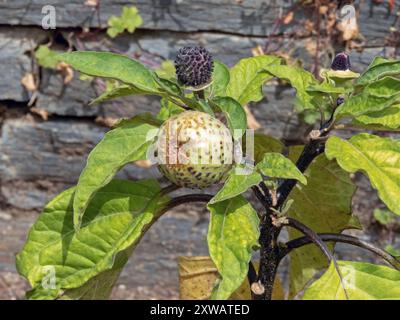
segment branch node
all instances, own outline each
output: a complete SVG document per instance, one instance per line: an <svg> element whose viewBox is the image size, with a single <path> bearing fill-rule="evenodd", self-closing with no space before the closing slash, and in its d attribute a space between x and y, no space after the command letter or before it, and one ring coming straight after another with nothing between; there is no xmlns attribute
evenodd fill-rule
<svg viewBox="0 0 400 320"><path fill-rule="evenodd" d="M258 282L253 282L250 287L252 292L252 293L258 296L263 295L265 291L265 289L263 285L260 281L256 281Z"/></svg>
<svg viewBox="0 0 400 320"><path fill-rule="evenodd" d="M273 225L278 228L282 228L281 227L288 224L289 222L288 218L284 216L285 217L276 217L272 215L271 214L272 225Z"/></svg>

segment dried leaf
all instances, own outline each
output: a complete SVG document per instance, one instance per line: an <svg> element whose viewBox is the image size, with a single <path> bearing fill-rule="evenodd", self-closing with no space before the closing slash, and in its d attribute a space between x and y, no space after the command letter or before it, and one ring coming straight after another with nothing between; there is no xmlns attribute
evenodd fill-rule
<svg viewBox="0 0 400 320"><path fill-rule="evenodd" d="M152 164L150 160L139 160L134 162L135 165L141 168L148 168L152 166Z"/></svg>
<svg viewBox="0 0 400 320"><path fill-rule="evenodd" d="M260 128L261 126L260 124L256 119L246 104L244 107L245 113L246 111L247 120L247 124L248 128L255 130Z"/></svg>
<svg viewBox="0 0 400 320"><path fill-rule="evenodd" d="M56 67L62 74L64 78L64 84L67 84L72 81L74 74L73 68L64 62L59 62Z"/></svg>
<svg viewBox="0 0 400 320"><path fill-rule="evenodd" d="M321 5L323 6L320 6L319 11L320 14L322 15L326 14L329 10L329 7L325 5Z"/></svg>
<svg viewBox="0 0 400 320"><path fill-rule="evenodd" d="M97 118L96 116L95 123L96 123L103 126L111 128L115 126L116 122L117 124L119 120L114 118L108 117L98 116Z"/></svg>
<svg viewBox="0 0 400 320"><path fill-rule="evenodd" d="M284 25L290 24L292 21L294 16L294 12L293 11L289 11L291 12L288 12L286 16L284 17L283 22Z"/></svg>
<svg viewBox="0 0 400 320"><path fill-rule="evenodd" d="M47 121L49 116L49 114L46 110L37 108L36 107L32 107L31 109L30 107L30 111L35 114L39 115L44 121Z"/></svg>
<svg viewBox="0 0 400 320"><path fill-rule="evenodd" d="M264 55L264 51L263 48L259 45L257 46L253 48L252 48L251 52L252 50L252 55L255 56L260 56Z"/></svg>
<svg viewBox="0 0 400 320"><path fill-rule="evenodd" d="M26 88L27 91L32 92L37 90L37 87L35 81L34 75L31 73L26 73L21 80L22 85Z"/></svg>
<svg viewBox="0 0 400 320"><path fill-rule="evenodd" d="M311 56L315 56L317 53L317 44L315 40L311 39L307 39L305 43L305 47L307 51L308 51Z"/></svg>
<svg viewBox="0 0 400 320"><path fill-rule="evenodd" d="M179 273L180 299L187 300L205 300L210 299L211 293L214 286L219 278L218 271L209 256L197 256L193 257L185 256L178 256ZM247 278L243 283L230 297L231 300L250 300L251 296L249 283L248 283ZM280 280L277 278L274 285L273 300L284 300L284 291ZM255 264L257 269L258 263Z"/></svg>
<svg viewBox="0 0 400 320"><path fill-rule="evenodd" d="M99 4L99 0L86 0L84 4L85 5L87 6L98 7Z"/></svg>
<svg viewBox="0 0 400 320"><path fill-rule="evenodd" d="M337 27L340 32L342 32L342 37L344 41L348 41L357 37L359 33L359 30L357 20L355 16L353 17L349 17L351 18L341 20L338 24Z"/></svg>

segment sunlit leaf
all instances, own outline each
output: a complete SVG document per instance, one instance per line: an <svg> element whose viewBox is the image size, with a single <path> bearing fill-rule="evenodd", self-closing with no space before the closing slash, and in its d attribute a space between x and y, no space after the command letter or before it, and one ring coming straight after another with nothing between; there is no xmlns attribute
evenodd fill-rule
<svg viewBox="0 0 400 320"><path fill-rule="evenodd" d="M270 178L276 178L295 179L306 185L307 181L306 177L303 175L292 161L279 153L266 153L261 161L257 164L256 168L264 175Z"/></svg>
<svg viewBox="0 0 400 320"><path fill-rule="evenodd" d="M322 154L316 158L305 172L308 184L307 185L297 184L287 199L294 200L288 212L288 215L300 221L316 232L326 232L339 233L345 229L350 228L355 228L360 226L358 221L351 213L351 206L352 198L356 188L351 181L348 173L343 170L337 165L335 161L330 161ZM325 256L321 253L320 249L313 245L309 245L295 250L290 254L289 277L290 298L299 293L313 276L319 271L327 267L328 262ZM303 147L290 147L290 158L295 162L299 156ZM289 236L291 240L303 235L290 227ZM333 244L328 244L331 249Z"/></svg>
<svg viewBox="0 0 400 320"><path fill-rule="evenodd" d="M134 161L146 159L146 153L149 146L152 142L152 138L156 135L156 131L157 127L146 119L140 116L129 119L129 123L118 127L108 132L100 142L91 152L88 157L86 165L79 178L74 199L74 226L78 229L80 225L82 217L89 202L94 195L99 189L107 184L124 165Z"/></svg>
<svg viewBox="0 0 400 320"><path fill-rule="evenodd" d="M218 61L214 61L214 68L212 76L213 81L212 86L212 92L214 96L225 96L227 87L230 81L230 76L229 69L222 63Z"/></svg>
<svg viewBox="0 0 400 320"><path fill-rule="evenodd" d="M367 263L348 261L337 261L340 269L344 287L342 285L337 271L332 263L327 271L307 289L303 297L306 300L346 300L347 298L351 300L387 300L400 299L400 271L395 270L385 266L377 265Z"/></svg>
<svg viewBox="0 0 400 320"><path fill-rule="evenodd" d="M75 188L68 189L52 200L45 208L31 229L25 246L17 256L17 267L20 274L27 278L33 289L28 296L33 299L52 299L61 297L66 289L77 289L68 293L72 296L92 294L97 297L106 293L95 293L93 286L97 280L102 279L100 285L105 285L105 282L113 282L129 256L129 249L137 243L148 228L158 217L161 210L167 202L167 198L158 196L160 188L157 182L153 180L134 182L119 180L114 180L105 187L101 189L89 203L79 233L76 233L73 224L73 211L72 204ZM45 284L50 284L47 278L54 274L54 288L46 287Z"/></svg>
<svg viewBox="0 0 400 320"><path fill-rule="evenodd" d="M385 76L396 75L400 73L400 60L387 60L379 59L374 61L370 67L357 79L357 85L365 85Z"/></svg>
<svg viewBox="0 0 400 320"><path fill-rule="evenodd" d="M257 171L253 170L250 172L245 171L247 168L235 168L230 172L226 181L222 187L214 197L210 200L210 204L216 203L222 201L232 198L243 193L253 186L258 184L262 181L262 177Z"/></svg>
<svg viewBox="0 0 400 320"><path fill-rule="evenodd" d="M371 184L378 192L380 198L390 210L399 215L400 215L400 203L397 198L400 193L400 142L391 138L384 138L364 133L353 136L350 140L344 140L338 137L333 136L328 139L325 152L329 159L336 159L339 165L345 170L349 172L361 171L369 177Z"/></svg>
<svg viewBox="0 0 400 320"><path fill-rule="evenodd" d="M259 56L242 59L230 70L230 81L226 91L227 95L235 99L242 105L244 105L252 101L256 102L261 100L263 98L262 85L268 80L272 78L271 74L262 70L266 67L272 64L279 64L281 60L277 57L264 55L263 56Z"/></svg>
<svg viewBox="0 0 400 320"><path fill-rule="evenodd" d="M58 59L70 65L77 70L88 75L115 79L134 86L141 90L152 92L158 92L158 87L153 72L137 61L129 58L123 55L107 52L83 51L75 51L58 55Z"/></svg>
<svg viewBox="0 0 400 320"><path fill-rule="evenodd" d="M215 264L222 279L215 287L212 294L212 299L228 299L231 295L243 282L247 276L248 264L251 258L252 248L258 244L259 231L258 229L259 219L257 213L247 201L240 196L221 202L207 205L210 212L210 221L207 239L210 256Z"/></svg>
<svg viewBox="0 0 400 320"><path fill-rule="evenodd" d="M123 7L123 10L121 16L111 16L108 21L108 25L107 34L113 38L125 31L132 33L134 32L136 28L142 25L143 21L136 7L132 6L133 7Z"/></svg>
<svg viewBox="0 0 400 320"><path fill-rule="evenodd" d="M303 109L314 109L315 107L312 102L314 96L308 92L307 93L307 88L318 83L312 74L302 68L294 66L272 64L263 68L273 76L278 78L284 80L288 81L292 87L296 89L296 96L297 100L302 104Z"/></svg>
<svg viewBox="0 0 400 320"><path fill-rule="evenodd" d="M244 131L247 127L247 118L246 113L242 106L238 102L232 98L228 97L217 97L209 103L214 106L221 111L222 111L227 120L229 127L234 138L238 138L243 135Z"/></svg>

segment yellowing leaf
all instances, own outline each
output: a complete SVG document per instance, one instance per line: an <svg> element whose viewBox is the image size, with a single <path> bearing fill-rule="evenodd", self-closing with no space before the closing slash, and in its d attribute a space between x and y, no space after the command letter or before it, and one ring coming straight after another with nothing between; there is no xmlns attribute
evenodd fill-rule
<svg viewBox="0 0 400 320"><path fill-rule="evenodd" d="M213 290L212 299L228 299L231 295L242 283L247 276L248 264L251 258L252 248L258 245L259 229L258 231L259 221L257 213L248 201L241 196L237 196L228 200L214 204L208 204L208 208L210 212L210 221L207 239L210 256L215 264L222 279Z"/></svg>
<svg viewBox="0 0 400 320"><path fill-rule="evenodd" d="M39 65L43 67L48 68L55 69L59 60L57 60L58 52L52 50L46 45L40 45L36 51L35 52L35 57Z"/></svg>
<svg viewBox="0 0 400 320"><path fill-rule="evenodd" d="M264 175L270 178L275 178L296 179L306 186L307 182L307 178L303 175L292 161L279 153L266 153L261 161L257 164L256 168Z"/></svg>
<svg viewBox="0 0 400 320"><path fill-rule="evenodd" d="M272 75L265 71L264 68L272 64L279 64L280 60L279 57L263 55L240 60L230 71L230 81L227 88L227 96L231 97L238 101L242 106L245 105L251 101L259 101L263 98L262 85L268 80L272 78Z"/></svg>
<svg viewBox="0 0 400 320"><path fill-rule="evenodd" d="M88 204L97 191L111 181L117 172L125 165L130 162L146 159L146 155L147 149L152 141L148 135L150 131L157 128L153 123L138 115L126 123L108 132L97 146L91 152L88 157L86 165L79 178L74 199L74 225L78 230Z"/></svg>
<svg viewBox="0 0 400 320"><path fill-rule="evenodd" d="M108 26L107 33L110 37L114 38L115 37L126 30L130 33L134 32L136 28L142 25L143 21L139 13L137 8L133 6L134 7L123 7L122 15L119 17L115 16L111 16L108 21Z"/></svg>
<svg viewBox="0 0 400 320"><path fill-rule="evenodd" d="M288 215L302 222L316 232L326 232L339 233L345 229L359 227L358 221L351 213L351 203L355 188L350 179L349 174L340 168L335 161L329 161L323 153L315 159L304 174L307 177L308 185L297 184L288 197L293 201L288 212ZM302 290L309 280L320 270L328 266L328 262L325 256L321 253L320 249L313 245L308 245L304 247L294 250L290 255L289 275L290 283L290 292L289 296L292 297ZM296 161L302 150L302 146L290 148L289 155L292 160ZM289 237L292 239L302 236L299 232L289 228Z"/></svg>
<svg viewBox="0 0 400 320"><path fill-rule="evenodd" d="M243 193L248 189L253 186L259 184L262 180L262 176L257 172L254 169L253 172L249 172L239 171L239 170L243 168L235 168L231 170L226 181L223 186L214 197L210 200L210 204L216 203L222 201L232 198ZM245 170L245 168L242 169Z"/></svg>
<svg viewBox="0 0 400 320"><path fill-rule="evenodd" d="M194 257L182 256L178 257L179 273L179 277L180 299L185 300L207 300L211 298L212 290L215 285L220 279L217 269L209 256L200 256ZM251 300L250 286L247 278L245 279L240 287L230 296L229 300ZM284 291L279 277L276 277L272 298L274 300L284 300ZM254 263L257 270L258 268L258 263Z"/></svg>
<svg viewBox="0 0 400 320"><path fill-rule="evenodd" d="M369 178L373 187L377 190L380 198L390 210L399 215L400 215L400 202L397 200L400 193L400 141L389 138L383 138L365 133L353 136L350 140L344 140L338 137L333 136L328 139L325 152L328 158L332 159L336 158L338 164L345 170L349 172L363 171Z"/></svg>
<svg viewBox="0 0 400 320"><path fill-rule="evenodd" d="M349 300L389 300L400 299L400 271L384 266L367 263L348 261L337 261L340 269L344 288L343 287L337 271L332 263L327 271L307 289L303 297L304 300L346 300L346 292Z"/></svg>
<svg viewBox="0 0 400 320"><path fill-rule="evenodd" d="M161 210L168 201L168 197L159 197L160 185L154 180L135 182L119 180L114 180L105 187L99 191L89 204L80 231L76 233L73 224L73 213L72 204L75 188L68 189L60 194L47 205L31 229L25 246L17 256L17 268L20 274L27 278L33 289L28 296L33 299L54 299L60 297L66 289L74 289L76 295L84 293L83 287L96 297L101 293L92 292L94 277L100 278L102 286L106 281L112 284L115 280L130 254L130 250L134 247L149 227L159 216ZM53 269L55 280L54 287L46 287L46 277L50 276Z"/></svg>

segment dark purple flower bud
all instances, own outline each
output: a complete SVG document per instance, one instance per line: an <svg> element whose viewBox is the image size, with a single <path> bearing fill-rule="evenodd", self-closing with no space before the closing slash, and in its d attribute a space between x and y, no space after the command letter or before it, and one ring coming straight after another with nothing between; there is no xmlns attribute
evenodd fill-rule
<svg viewBox="0 0 400 320"><path fill-rule="evenodd" d="M351 65L350 63L350 59L348 54L344 52L341 52L336 55L331 65L331 69L336 71L337 70L345 71L346 70L350 69Z"/></svg>
<svg viewBox="0 0 400 320"><path fill-rule="evenodd" d="M337 101L336 105L339 106L345 102L343 101L345 101L343 97L339 97L338 99L337 97Z"/></svg>
<svg viewBox="0 0 400 320"><path fill-rule="evenodd" d="M175 60L175 65L177 78L180 83L185 86L192 87L196 87L204 85L210 82L211 80L213 68L213 60L211 55L205 48L199 47L182 47L178 52L177 56Z"/></svg>

